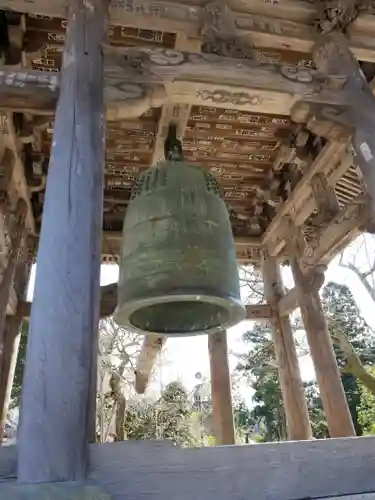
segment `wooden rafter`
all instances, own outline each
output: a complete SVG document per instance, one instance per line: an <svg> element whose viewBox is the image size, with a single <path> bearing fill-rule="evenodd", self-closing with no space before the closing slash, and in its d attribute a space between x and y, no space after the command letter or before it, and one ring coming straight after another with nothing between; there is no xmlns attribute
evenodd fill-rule
<svg viewBox="0 0 375 500"><path fill-rule="evenodd" d="M281 4L274 3L270 9L268 4L254 0L247 2L239 0L228 0L228 4L231 8L236 20L236 26L242 36L253 45L258 47L285 50L285 47L292 47L295 52L310 53L320 29L320 6L300 0L286 1ZM115 25L132 26L137 28L150 29L168 32L184 32L193 37L199 37L201 32L201 21L203 13L203 8L186 2L167 2L151 0L132 0L131 2L117 1L111 2L111 23ZM374 47L371 41L374 34L374 24L368 22L369 15L363 12L356 18L347 31L352 51L360 60L375 62L375 57ZM56 0L49 2L42 0L36 0L32 3L24 0L0 0L0 7L33 14L41 14L64 18L66 14L66 0Z"/></svg>
<svg viewBox="0 0 375 500"><path fill-rule="evenodd" d="M371 212L367 203L366 197L362 196L345 207L330 221L329 225L318 233L312 243L306 245L304 252L300 259L300 268L307 273L314 269L318 265L326 265L350 242L371 224L373 220ZM298 292L296 288L293 288L278 302L278 310L280 315L285 316L289 314L297 307L298 301Z"/></svg>
<svg viewBox="0 0 375 500"><path fill-rule="evenodd" d="M312 69L280 64L263 64L246 60L231 59L213 55L157 49L125 48L116 50L112 48L107 50L105 57L105 91L108 119L113 120L139 116L153 106L160 106L166 103L183 104L236 109L246 111L288 115L296 102L305 98L313 99L323 92L324 102L341 103L334 88L335 82ZM34 71L15 71L3 68L0 72L0 107L31 111L35 114L53 114L58 94L59 80L58 74ZM137 64L141 64L143 69L137 70Z"/></svg>
<svg viewBox="0 0 375 500"><path fill-rule="evenodd" d="M235 241L237 252L237 258L239 263L244 264L258 262L260 261L261 241L259 237L236 237ZM122 238L122 233L112 231L110 232L104 232L102 239L102 255L114 258L120 255L120 251ZM109 258L106 260L114 260Z"/></svg>
<svg viewBox="0 0 375 500"><path fill-rule="evenodd" d="M276 216L270 224L262 238L262 244L267 248L271 255L278 255L285 245L285 238L288 237L283 220L287 217L292 217L296 225L300 226L312 212L316 207L316 202L312 193L311 181L315 175L321 172L326 173L327 181L329 185L334 185L337 180L349 169L352 164L352 158L351 154L347 153L347 143L339 143L331 141L327 144L320 153L315 160L305 171L301 179L295 188L279 210Z"/></svg>

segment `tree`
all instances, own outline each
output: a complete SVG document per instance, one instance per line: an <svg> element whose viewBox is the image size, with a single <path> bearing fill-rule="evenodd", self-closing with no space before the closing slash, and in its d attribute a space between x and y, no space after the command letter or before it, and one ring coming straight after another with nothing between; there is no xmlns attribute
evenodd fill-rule
<svg viewBox="0 0 375 500"><path fill-rule="evenodd" d="M254 428L262 429L261 433L265 441L277 441L286 438L286 427L284 410L276 363L270 329L268 325L262 324L256 324L252 329L246 332L243 336L244 342L251 344L251 348L249 352L243 355L238 356L241 361L237 366L237 370L243 373L251 385L254 390L253 401L254 405L248 417L248 422Z"/></svg>
<svg viewBox="0 0 375 500"><path fill-rule="evenodd" d="M176 444L182 446L194 446L198 443L192 431L192 424L193 410L192 405L189 401L187 392L181 383L177 381L173 381L167 385L161 397L154 403L140 402L136 402L129 404L125 417L125 431L127 439L165 439L170 440Z"/></svg>
<svg viewBox="0 0 375 500"><path fill-rule="evenodd" d="M242 399L234 400L234 419L236 435L239 440L244 439L245 443L249 443L251 436L251 432L255 423L251 411Z"/></svg>
<svg viewBox="0 0 375 500"><path fill-rule="evenodd" d="M256 435L258 440L265 441L277 441L287 439L286 424L283 401L279 380L277 363L275 357L270 327L266 324L257 324L243 335L243 341L251 346L247 354L237 355L240 361L235 369L244 375L254 390L253 400L254 404L247 419L251 435ZM328 430L316 382L305 383L305 392L314 438L328 438ZM297 349L301 355L305 355L305 346ZM300 328L297 321L297 328Z"/></svg>
<svg viewBox="0 0 375 500"><path fill-rule="evenodd" d="M358 410L358 419L363 431L363 434L375 434L375 394L366 387L362 386L360 401L360 404ZM368 370L372 376L375 376L375 367Z"/></svg>
<svg viewBox="0 0 375 500"><path fill-rule="evenodd" d="M323 298L328 324L329 331L334 343L335 352L337 361L342 373L342 382L357 435L362 435L362 428L359 421L358 409L361 402L361 388L356 376L356 370L353 370L353 364L350 362L351 358L346 351L342 349L342 341L338 339L345 339L355 353L357 358L364 370L364 365L375 362L375 338L374 333L361 315L359 309L349 288L345 285L330 282L323 290Z"/></svg>
<svg viewBox="0 0 375 500"><path fill-rule="evenodd" d="M136 359L140 351L142 343L142 338L118 326L111 317L101 320L99 327L99 345L97 411L97 437L99 441L105 442L111 433L117 441L125 439L124 426L126 402L125 391L128 395L134 393L134 375Z"/></svg>
<svg viewBox="0 0 375 500"><path fill-rule="evenodd" d="M319 390L316 381L311 381L304 384L306 399L308 407L313 436L317 439L323 439L329 437L329 433L321 399L319 394Z"/></svg>

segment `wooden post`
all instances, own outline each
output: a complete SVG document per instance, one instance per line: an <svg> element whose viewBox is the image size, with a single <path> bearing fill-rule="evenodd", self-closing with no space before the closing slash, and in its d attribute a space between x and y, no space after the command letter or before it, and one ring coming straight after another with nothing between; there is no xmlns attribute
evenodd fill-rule
<svg viewBox="0 0 375 500"><path fill-rule="evenodd" d="M319 71L342 78L343 85L339 92L343 96L346 106L345 112L337 116L337 122L345 122L354 132L352 141L355 154L355 159L361 171L369 193L371 208L375 213L375 98L372 90L357 60L351 51L346 36L341 33L333 33L320 37L313 51L314 61ZM331 120L335 121L334 114L330 113Z"/></svg>
<svg viewBox="0 0 375 500"><path fill-rule="evenodd" d="M18 352L22 322L22 317L18 315L6 317L5 326L2 362L0 364L0 443L2 439L6 419L8 412ZM28 262L19 262L16 267L14 281L14 286L18 301L22 301L27 290L30 270L30 266Z"/></svg>
<svg viewBox="0 0 375 500"><path fill-rule="evenodd" d="M228 362L227 339L226 331L208 335L208 346L210 362L211 382L212 410L214 433L217 445L230 445L235 444L235 436L233 414L231 391L231 385Z"/></svg>
<svg viewBox="0 0 375 500"><path fill-rule="evenodd" d="M1 376L0 395L0 406L1 410L0 417L0 443L3 439L5 425L8 413L15 370L17 359L20 337L20 332L23 319L15 316L7 316L6 321L4 345L4 353L7 355L3 357L1 365L0 378Z"/></svg>
<svg viewBox="0 0 375 500"><path fill-rule="evenodd" d="M288 440L306 440L311 439L312 433L304 390L300 372L295 344L291 324L288 316L281 317L278 311L277 304L280 299L284 296L283 284L279 265L275 257L271 257L265 253L262 260L262 271L264 282L265 297L267 301L273 308L273 318L271 319L272 335L274 345L275 355L278 366L280 384L283 397L287 428Z"/></svg>
<svg viewBox="0 0 375 500"><path fill-rule="evenodd" d="M18 449L18 481L31 483L55 481L79 480L85 477L88 435L93 416L89 414L90 391L96 383L97 333L99 317L100 272L105 128L104 124L102 43L104 39L106 22L107 0L73 0L70 7L62 73L61 90L54 125L54 136L48 175L39 250L22 397Z"/></svg>
<svg viewBox="0 0 375 500"><path fill-rule="evenodd" d="M314 365L324 410L326 416L329 432L331 437L355 436L355 431L349 410L331 340L328 330L319 294L319 288L323 282L322 276L318 274L312 276L303 276L297 257L292 257L291 263L295 284L298 291L298 298L311 355Z"/></svg>
<svg viewBox="0 0 375 500"><path fill-rule="evenodd" d="M13 280L16 267L20 251L22 239L25 231L25 220L27 209L26 202L22 198L18 202L14 215L15 221L10 224L11 229L10 242L10 250L7 263L0 285L0 360L4 354L4 342L5 326L6 312L11 290L13 284ZM0 386L7 382L0 380Z"/></svg>

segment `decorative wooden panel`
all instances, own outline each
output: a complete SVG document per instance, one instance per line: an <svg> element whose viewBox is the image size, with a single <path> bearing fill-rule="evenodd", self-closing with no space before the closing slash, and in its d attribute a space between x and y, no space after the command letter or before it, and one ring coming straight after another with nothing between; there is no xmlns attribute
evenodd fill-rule
<svg viewBox="0 0 375 500"><path fill-rule="evenodd" d="M40 52L41 56L32 59L31 64L34 69L53 71L59 71L61 64L62 51L64 46L67 21L63 19L52 18L48 16L34 15L26 15L25 20L24 49L26 53L33 54L31 53ZM176 34L124 26L114 26L110 25L108 31L108 37L110 45L119 46L135 46L139 45L151 47L170 48L174 47L176 38Z"/></svg>
<svg viewBox="0 0 375 500"><path fill-rule="evenodd" d="M268 189L267 180L272 171L272 166L276 158L282 139L291 133L293 126L289 118L280 115L256 114L229 109L193 106L187 125L184 141L184 147L185 159L198 163L207 168L219 181L222 187L224 198L232 212L232 221L235 234L257 234L260 228L252 232L248 221L253 217L255 205L262 202L258 199L259 190Z"/></svg>

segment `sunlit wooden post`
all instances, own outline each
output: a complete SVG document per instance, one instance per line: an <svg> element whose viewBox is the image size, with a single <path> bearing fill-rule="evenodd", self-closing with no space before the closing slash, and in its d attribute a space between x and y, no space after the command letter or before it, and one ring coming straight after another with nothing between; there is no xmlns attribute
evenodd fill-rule
<svg viewBox="0 0 375 500"><path fill-rule="evenodd" d="M96 371L102 215L105 121L103 99L103 69L102 46L106 23L107 0L73 0L70 7L65 51L63 60L61 89L54 126L54 136L47 185L37 264L34 299L32 310L22 400L19 436L18 481L32 483L53 481L76 480L84 478L86 470L86 453L90 415L90 389L94 386Z"/></svg>
<svg viewBox="0 0 375 500"><path fill-rule="evenodd" d="M208 336L208 347L210 363L211 383L212 413L215 439L217 445L228 445L235 444L235 436L231 390L231 385L228 361L227 336L226 332L220 332Z"/></svg>
<svg viewBox="0 0 375 500"><path fill-rule="evenodd" d="M0 442L2 439L6 420L9 408L11 394L17 359L21 328L22 324L22 317L17 314L13 316L7 316L5 321L3 358L0 367L0 406L1 410L0 415ZM18 301L24 299L27 289L30 271L30 266L29 262L20 261L16 266L14 280L14 288Z"/></svg>
<svg viewBox="0 0 375 500"><path fill-rule="evenodd" d="M5 330L6 312L13 283L14 275L20 251L21 242L25 232L25 220L27 209L26 200L20 199L13 214L9 214L9 219L14 219L10 225L10 231L11 235L10 240L10 249L6 265L0 284L0 359L3 355L3 347ZM1 380L0 384L4 384Z"/></svg>
<svg viewBox="0 0 375 500"><path fill-rule="evenodd" d="M342 383L338 367L319 294L319 287L313 283L323 283L316 275L312 278L303 274L297 258L293 257L291 262L295 285L298 291L298 300L305 328L311 356L314 364L316 374L323 406L329 430L330 436L335 437L355 436L355 431Z"/></svg>
<svg viewBox="0 0 375 500"><path fill-rule="evenodd" d="M267 301L273 308L273 316L271 320L272 335L274 346L275 355L278 367L280 384L283 398L287 427L288 439L293 440L304 440L311 439L312 433L304 390L299 367L297 353L291 324L288 316L280 316L277 307L277 303L284 295L282 279L280 271L280 267L275 257L272 257L265 253L262 260L262 271L264 283L265 297Z"/></svg>

